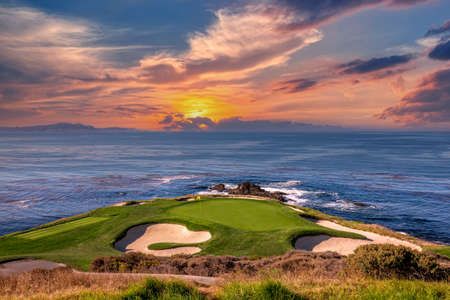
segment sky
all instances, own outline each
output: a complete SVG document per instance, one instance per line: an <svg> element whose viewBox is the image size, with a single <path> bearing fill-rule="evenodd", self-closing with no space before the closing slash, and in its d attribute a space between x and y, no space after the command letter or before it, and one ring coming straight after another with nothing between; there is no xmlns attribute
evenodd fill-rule
<svg viewBox="0 0 450 300"><path fill-rule="evenodd" d="M272 0L245 1L237 0L79 0L75 1L47 0L0 0L0 126L28 126L61 122L81 123L102 127L126 127L153 130L183 131L234 130L295 130L312 126L336 126L358 129L450 129L450 0Z"/></svg>

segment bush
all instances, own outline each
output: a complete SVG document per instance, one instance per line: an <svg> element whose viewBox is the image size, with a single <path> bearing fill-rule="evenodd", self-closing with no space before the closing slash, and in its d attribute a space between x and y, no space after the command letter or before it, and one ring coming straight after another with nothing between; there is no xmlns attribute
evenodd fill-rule
<svg viewBox="0 0 450 300"><path fill-rule="evenodd" d="M152 267L157 266L161 263L153 256L135 252L131 252L120 256L100 257L96 258L91 264L90 271L99 272L144 272Z"/></svg>
<svg viewBox="0 0 450 300"><path fill-rule="evenodd" d="M168 299L191 300L204 299L204 296L201 295L198 290L182 282L178 281L169 281L167 282L155 279L149 278L144 283L137 285L131 287L122 295L120 299L127 300L139 300Z"/></svg>
<svg viewBox="0 0 450 300"><path fill-rule="evenodd" d="M362 245L356 249L354 254L350 255L347 260L347 268L353 271L358 271L372 277L380 279L385 278L415 279L430 280L448 280L450 273L450 269L441 267L433 256L416 251L406 247L386 244L378 245L379 244Z"/></svg>

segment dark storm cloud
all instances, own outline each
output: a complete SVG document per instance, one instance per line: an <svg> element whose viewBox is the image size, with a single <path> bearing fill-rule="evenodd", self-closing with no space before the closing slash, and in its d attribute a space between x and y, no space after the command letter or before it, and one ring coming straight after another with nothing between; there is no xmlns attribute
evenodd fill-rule
<svg viewBox="0 0 450 300"><path fill-rule="evenodd" d="M446 20L440 27L435 28L431 28L426 32L425 37L433 36L434 35L438 35L449 32L450 34L450 20Z"/></svg>
<svg viewBox="0 0 450 300"><path fill-rule="evenodd" d="M275 86L274 90L286 93L296 93L304 91L309 89L317 84L317 81L315 80L304 78L299 78L301 79L297 79L282 81L278 82Z"/></svg>
<svg viewBox="0 0 450 300"><path fill-rule="evenodd" d="M404 55L397 55L386 57L377 58L373 58L368 60L363 60L357 59L347 63L339 65L337 69L340 69L342 74L363 74L390 68L403 64L405 64L414 59L414 56L410 54Z"/></svg>
<svg viewBox="0 0 450 300"><path fill-rule="evenodd" d="M376 117L383 119L392 118L399 122L408 123L441 122L450 122L450 67L433 73L425 77L415 90L404 97L398 105L387 108L379 115Z"/></svg>
<svg viewBox="0 0 450 300"><path fill-rule="evenodd" d="M430 52L428 56L430 57L428 58L439 60L450 60L450 40L447 41L442 43L441 43L434 47Z"/></svg>

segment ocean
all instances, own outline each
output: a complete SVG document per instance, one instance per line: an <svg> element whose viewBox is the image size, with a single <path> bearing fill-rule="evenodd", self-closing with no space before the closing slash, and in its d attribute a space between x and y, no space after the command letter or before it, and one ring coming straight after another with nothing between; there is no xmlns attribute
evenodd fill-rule
<svg viewBox="0 0 450 300"><path fill-rule="evenodd" d="M141 132L16 132L0 132L0 235L22 230L61 218L124 201L177 196L190 193L207 193L209 187L217 183L225 183L232 186L245 181L252 181L268 189L287 193L290 203L313 208L349 219L378 224L431 241L450 245L450 132L366 132L312 133L175 133ZM364 207L353 204L357 202L368 205Z"/></svg>

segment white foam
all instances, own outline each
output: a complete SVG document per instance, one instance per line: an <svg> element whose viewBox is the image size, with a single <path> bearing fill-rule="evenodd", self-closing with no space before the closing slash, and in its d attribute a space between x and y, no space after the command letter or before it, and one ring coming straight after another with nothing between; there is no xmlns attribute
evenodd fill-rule
<svg viewBox="0 0 450 300"><path fill-rule="evenodd" d="M225 189L234 189L238 187L238 186L237 184L225 183L224 182Z"/></svg>
<svg viewBox="0 0 450 300"><path fill-rule="evenodd" d="M302 184L302 182L298 180L289 180L285 182L280 182L269 184L269 186L278 187L289 187L296 186Z"/></svg>
<svg viewBox="0 0 450 300"><path fill-rule="evenodd" d="M176 175L172 176L167 176L157 179L161 181L161 184L167 184L171 182L171 181L178 180L185 180L192 179L198 177L195 175Z"/></svg>
<svg viewBox="0 0 450 300"><path fill-rule="evenodd" d="M280 192L284 193L286 198L296 203L304 203L308 201L308 199L302 197L311 192L309 192L304 190L292 188L278 188L272 187L266 186L268 187L261 187L265 190L269 192Z"/></svg>

